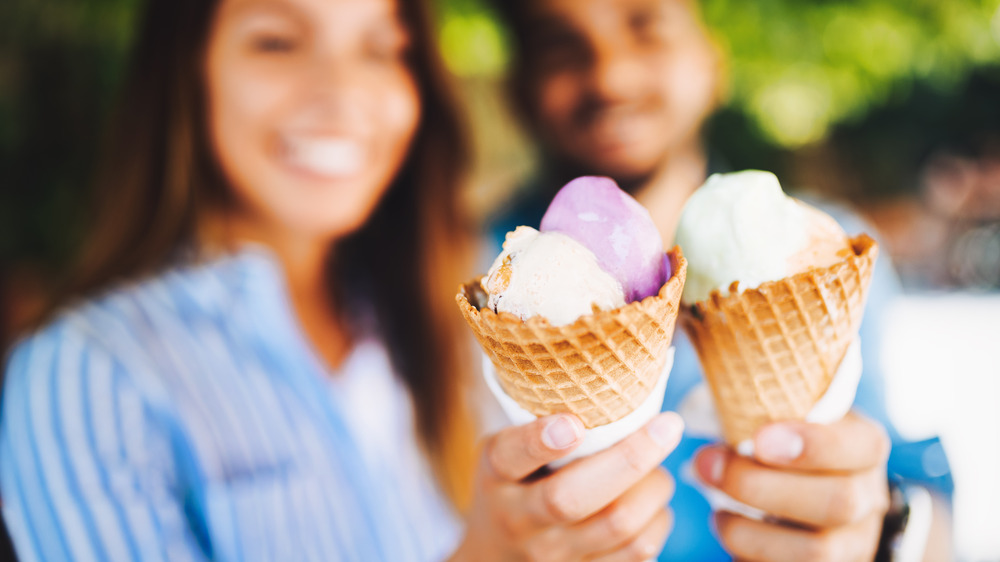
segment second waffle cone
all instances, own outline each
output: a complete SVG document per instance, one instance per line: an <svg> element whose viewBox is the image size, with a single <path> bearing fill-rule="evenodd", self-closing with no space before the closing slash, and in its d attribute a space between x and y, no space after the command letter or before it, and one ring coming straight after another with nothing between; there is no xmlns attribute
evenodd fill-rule
<svg viewBox="0 0 1000 562"><path fill-rule="evenodd" d="M680 315L682 326L696 349L715 402L726 441L734 446L753 437L758 428L773 421L803 419L827 390L849 346L858 333L878 250L875 241L863 234L851 240L853 255L829 267L818 268L739 292L732 290L725 296L714 290L709 299L682 308Z"/></svg>

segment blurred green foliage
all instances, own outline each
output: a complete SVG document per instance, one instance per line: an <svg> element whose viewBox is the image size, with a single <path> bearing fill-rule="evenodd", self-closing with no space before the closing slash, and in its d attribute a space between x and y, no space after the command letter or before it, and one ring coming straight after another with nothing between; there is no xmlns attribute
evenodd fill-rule
<svg viewBox="0 0 1000 562"><path fill-rule="evenodd" d="M4 262L22 259L61 264L75 247L90 177L96 160L106 114L113 103L131 34L138 0L7 0L0 2L0 257Z"/></svg>
<svg viewBox="0 0 1000 562"><path fill-rule="evenodd" d="M924 81L946 91L954 91L974 68L1000 59L1000 19L997 0L834 0L807 2L796 0L702 0L705 19L729 59L732 90L731 104L747 113L773 142L793 148L822 139L832 125L862 118L868 110L910 89L916 81Z"/></svg>
<svg viewBox="0 0 1000 562"><path fill-rule="evenodd" d="M730 84L729 106L747 116L768 142L791 149L822 139L833 125L863 118L868 110L908 91L916 81L926 81L943 90L955 91L974 68L1000 60L1000 0L700 0L704 19L728 61ZM501 31L478 0L444 0L441 11L443 51L452 70L462 76L497 76L507 58Z"/></svg>
<svg viewBox="0 0 1000 562"><path fill-rule="evenodd" d="M796 148L826 136L865 140L886 138L880 149L908 134L909 153L892 152L900 163L923 150L914 139L954 121L950 108L961 108L971 77L980 76L992 88L998 84L996 65L1000 52L999 0L700 0L709 26L729 59L730 93L728 104L712 124L713 138L736 167L764 167ZM112 108L140 0L0 0L0 259L61 263L73 250L108 110ZM438 0L439 38L448 66L461 78L499 83L507 57L504 34L480 0Z"/></svg>

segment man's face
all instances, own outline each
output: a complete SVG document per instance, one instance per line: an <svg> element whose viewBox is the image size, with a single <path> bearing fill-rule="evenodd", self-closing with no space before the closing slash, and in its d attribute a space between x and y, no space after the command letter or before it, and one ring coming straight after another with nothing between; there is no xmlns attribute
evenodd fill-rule
<svg viewBox="0 0 1000 562"><path fill-rule="evenodd" d="M523 51L516 78L519 100L531 127L549 151L590 173L609 175L622 181L642 179L654 173L675 149L696 139L700 126L714 106L718 76L718 57L688 0L537 0L525 2L526 13Z"/></svg>

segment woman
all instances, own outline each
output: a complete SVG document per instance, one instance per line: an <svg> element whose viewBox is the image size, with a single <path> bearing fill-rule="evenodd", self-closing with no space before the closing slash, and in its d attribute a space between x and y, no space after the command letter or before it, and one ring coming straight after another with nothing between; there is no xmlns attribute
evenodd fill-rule
<svg viewBox="0 0 1000 562"><path fill-rule="evenodd" d="M455 332L452 290L462 272L462 230L455 204L457 174L463 151L456 118L441 86L424 11L412 3L389 0L152 0L148 9L112 142L91 243L74 294L82 297L17 346L8 362L0 436L0 477L5 518L23 560L143 559L376 560L484 559L528 555L558 558L650 556L666 539L671 481L657 466L680 438L679 420L666 414L613 449L544 477L537 470L579 445L583 426L572 415L553 416L490 436L473 486L472 425L462 405L462 332Z"/></svg>

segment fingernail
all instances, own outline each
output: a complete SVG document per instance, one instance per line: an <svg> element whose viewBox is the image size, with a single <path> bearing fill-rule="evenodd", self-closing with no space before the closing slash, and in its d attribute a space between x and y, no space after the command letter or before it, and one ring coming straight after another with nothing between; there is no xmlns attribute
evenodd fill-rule
<svg viewBox="0 0 1000 562"><path fill-rule="evenodd" d="M762 429L757 435L755 441L756 456L765 461L787 462L796 459L802 454L804 447L804 442L801 435L785 425L775 424Z"/></svg>
<svg viewBox="0 0 1000 562"><path fill-rule="evenodd" d="M683 422L679 416L672 412L667 412L657 415L647 426L647 432L652 440L658 445L663 448L669 448L675 445L683 428Z"/></svg>
<svg viewBox="0 0 1000 562"><path fill-rule="evenodd" d="M721 483L727 460L727 453L722 447L709 447L701 452L696 458L695 464L699 474L707 484L716 485Z"/></svg>
<svg viewBox="0 0 1000 562"><path fill-rule="evenodd" d="M565 416L560 416L545 427L542 434L542 441L549 448L558 450L566 448L574 444L578 438L578 434L577 425L569 418Z"/></svg>
<svg viewBox="0 0 1000 562"><path fill-rule="evenodd" d="M718 540L720 537L718 530L718 512L712 511L709 516L708 519L710 533Z"/></svg>

